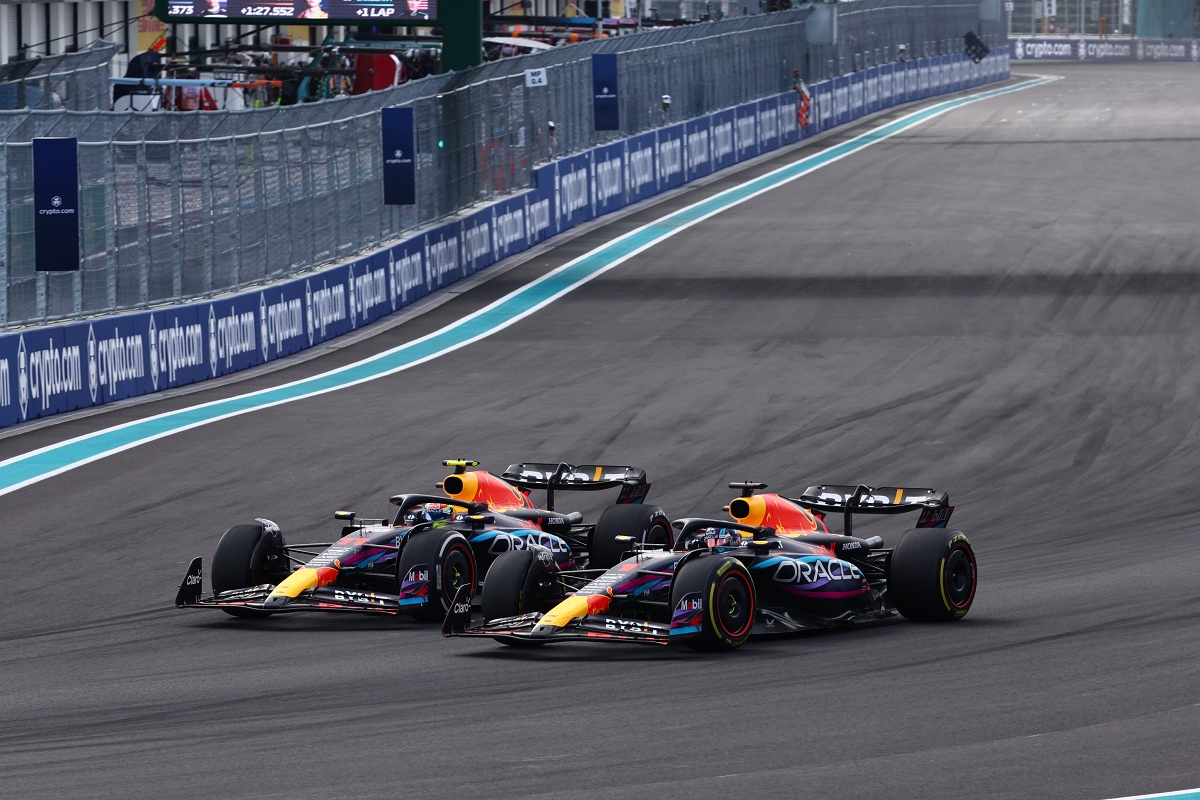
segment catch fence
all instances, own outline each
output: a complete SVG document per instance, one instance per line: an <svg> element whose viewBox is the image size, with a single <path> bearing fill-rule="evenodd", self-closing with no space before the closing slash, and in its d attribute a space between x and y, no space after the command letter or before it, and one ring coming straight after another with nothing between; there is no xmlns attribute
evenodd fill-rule
<svg viewBox="0 0 1200 800"><path fill-rule="evenodd" d="M859 2L740 17L598 40L489 63L470 70L425 78L390 90L302 105L229 112L0 111L0 276L0 328L42 323L205 296L291 275L359 252L500 195L527 188L535 163L790 89L797 66L811 82L898 58L901 43L915 56L960 52L964 33L975 30L992 46L1003 44L1000 23L980 19L980 4L935 0L899 4L885 0ZM79 139L81 269L73 274L34 272L32 138L49 136ZM410 207L383 206L379 110L393 105L415 108L417 204ZM599 132L592 125L591 56L597 52L618 54L621 131ZM835 38L808 44L813 11L838 14ZM546 69L546 86L526 86L526 70Z"/></svg>

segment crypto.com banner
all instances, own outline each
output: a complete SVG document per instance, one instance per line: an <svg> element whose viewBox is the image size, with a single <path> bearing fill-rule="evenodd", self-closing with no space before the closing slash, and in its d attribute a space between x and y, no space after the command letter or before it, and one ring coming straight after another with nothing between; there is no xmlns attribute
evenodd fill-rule
<svg viewBox="0 0 1200 800"><path fill-rule="evenodd" d="M1073 39L1025 37L1011 41L1011 58L1015 61L1160 61L1200 63L1200 40L1168 39L1105 39L1095 38Z"/></svg>

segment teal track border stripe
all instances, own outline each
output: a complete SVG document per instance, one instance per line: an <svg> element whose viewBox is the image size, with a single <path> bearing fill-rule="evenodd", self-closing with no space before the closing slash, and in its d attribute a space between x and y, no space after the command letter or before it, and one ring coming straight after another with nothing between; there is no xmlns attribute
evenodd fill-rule
<svg viewBox="0 0 1200 800"><path fill-rule="evenodd" d="M100 459L164 437L243 414L354 386L416 366L471 344L504 329L649 248L721 212L964 105L1046 83L1054 78L1042 77L944 102L912 112L842 143L724 191L625 234L577 258L483 308L435 332L350 365L298 381L226 399L209 402L108 428L49 446L0 462L0 496Z"/></svg>
<svg viewBox="0 0 1200 800"><path fill-rule="evenodd" d="M1136 795L1117 798L1113 798L1110 800L1151 800L1155 798L1172 798L1175 800L1200 800L1200 788L1195 789L1183 790L1161 793Z"/></svg>

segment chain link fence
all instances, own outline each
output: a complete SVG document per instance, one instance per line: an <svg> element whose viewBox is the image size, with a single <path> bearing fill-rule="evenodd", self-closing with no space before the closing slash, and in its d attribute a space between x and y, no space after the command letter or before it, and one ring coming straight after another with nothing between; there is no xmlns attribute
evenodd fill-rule
<svg viewBox="0 0 1200 800"><path fill-rule="evenodd" d="M120 49L118 45L98 39L80 51L11 62L0 67L0 109L66 109L78 111L109 107L109 88L110 62Z"/></svg>
<svg viewBox="0 0 1200 800"><path fill-rule="evenodd" d="M1010 36L1123 37L1154 38L1200 38L1200 4L1194 0L1012 0L1009 31Z"/></svg>
<svg viewBox="0 0 1200 800"><path fill-rule="evenodd" d="M608 141L790 89L795 66L812 82L893 57L901 43L928 55L961 51L963 33L981 28L978 4L933 0L901 5L883 0L837 5L837 37L829 44L808 45L806 23L814 8L739 17L598 40L489 63L471 70L430 77L389 90L304 105L231 112L115 112L31 111L0 112L0 269L6 288L0 295L0 328L41 323L210 295L293 274L367 249L494 197L528 187L533 165ZM79 139L81 270L73 273L34 272L32 138L49 136ZM383 206L379 109L407 105L415 108L418 203L410 207ZM596 132L592 125L591 54L618 54L621 131ZM526 87L525 71L545 68L548 85Z"/></svg>

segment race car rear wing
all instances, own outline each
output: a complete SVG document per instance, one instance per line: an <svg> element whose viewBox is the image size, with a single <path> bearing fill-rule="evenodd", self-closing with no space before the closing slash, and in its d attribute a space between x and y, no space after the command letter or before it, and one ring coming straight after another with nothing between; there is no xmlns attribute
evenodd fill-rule
<svg viewBox="0 0 1200 800"><path fill-rule="evenodd" d="M645 470L628 466L583 465L576 466L561 462L557 463L526 463L510 465L502 474L503 479L514 485L526 489L544 489L547 493L547 508L553 508L553 495L555 490L594 491L622 487L617 504L640 504L650 489Z"/></svg>
<svg viewBox="0 0 1200 800"><path fill-rule="evenodd" d="M787 498L793 502L816 513L843 512L845 517L844 534L852 535L852 514L896 514L922 510L922 515L917 527L945 527L953 510L947 493L934 490L891 487L875 488L860 484L856 486L842 485L820 485L808 487L799 498Z"/></svg>

